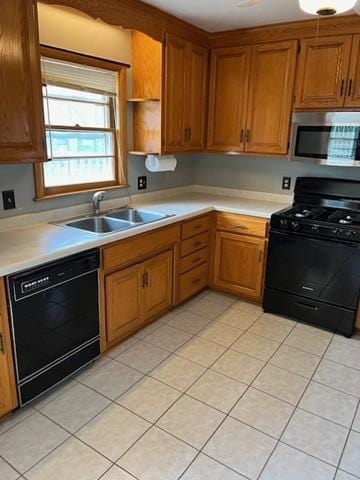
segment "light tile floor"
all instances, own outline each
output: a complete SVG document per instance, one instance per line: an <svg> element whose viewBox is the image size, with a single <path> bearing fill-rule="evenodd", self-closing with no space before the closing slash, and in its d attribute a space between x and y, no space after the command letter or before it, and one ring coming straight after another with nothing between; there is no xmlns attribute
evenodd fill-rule
<svg viewBox="0 0 360 480"><path fill-rule="evenodd" d="M349 339L277 316L264 314L260 307L220 293L206 291L158 320L119 345L74 377L0 423L0 480L169 480L355 480L360 478L360 337Z"/></svg>

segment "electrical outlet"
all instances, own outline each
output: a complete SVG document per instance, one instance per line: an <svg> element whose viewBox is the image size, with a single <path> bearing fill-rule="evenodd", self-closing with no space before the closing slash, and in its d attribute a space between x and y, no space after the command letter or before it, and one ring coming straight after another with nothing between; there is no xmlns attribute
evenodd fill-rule
<svg viewBox="0 0 360 480"><path fill-rule="evenodd" d="M145 176L139 176L138 179L138 190L143 190L147 188L147 177Z"/></svg>
<svg viewBox="0 0 360 480"><path fill-rule="evenodd" d="M282 182L282 189L285 190L290 190L291 186L291 177L283 177Z"/></svg>
<svg viewBox="0 0 360 480"><path fill-rule="evenodd" d="M2 191L2 196L3 206L4 210L15 209L16 207L14 190L5 190L7 191Z"/></svg>

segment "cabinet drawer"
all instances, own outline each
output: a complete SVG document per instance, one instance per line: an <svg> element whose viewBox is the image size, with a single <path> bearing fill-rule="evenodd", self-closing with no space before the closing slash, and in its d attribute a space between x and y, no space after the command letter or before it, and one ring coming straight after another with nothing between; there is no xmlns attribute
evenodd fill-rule
<svg viewBox="0 0 360 480"><path fill-rule="evenodd" d="M232 214L222 213L218 213L216 219L216 226L217 230L221 230L230 232L235 233L241 233L243 234L261 237L266 237L268 228L268 219Z"/></svg>
<svg viewBox="0 0 360 480"><path fill-rule="evenodd" d="M190 297L207 286L208 284L208 265L209 264L205 263L185 273L180 276L179 293L179 298L180 302L181 302Z"/></svg>
<svg viewBox="0 0 360 480"><path fill-rule="evenodd" d="M181 254L181 258L203 248L208 246L209 242L209 233L207 232L203 232L205 233L200 234L188 239L181 242L181 246L180 250Z"/></svg>
<svg viewBox="0 0 360 480"><path fill-rule="evenodd" d="M103 268L106 270L131 263L138 259L149 257L153 254L173 245L180 241L180 225L177 225L159 230L156 230L148 233L124 240L103 249Z"/></svg>
<svg viewBox="0 0 360 480"><path fill-rule="evenodd" d="M183 223L182 228L182 238L183 240L189 238L198 234L204 232L208 231L210 227L210 218L208 215L206 216L199 217L193 220Z"/></svg>
<svg viewBox="0 0 360 480"><path fill-rule="evenodd" d="M208 262L209 254L209 248L204 248L200 250L189 255L185 257L180 260L180 274L182 274L193 268L198 266L206 262Z"/></svg>

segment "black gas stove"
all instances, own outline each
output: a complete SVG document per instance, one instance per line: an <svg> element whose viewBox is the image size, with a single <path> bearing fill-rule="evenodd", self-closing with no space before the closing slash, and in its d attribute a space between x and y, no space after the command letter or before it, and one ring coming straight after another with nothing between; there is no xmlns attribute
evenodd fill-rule
<svg viewBox="0 0 360 480"><path fill-rule="evenodd" d="M350 240L356 242L360 242L360 210L356 211L338 208L320 207L314 207L310 205L296 205L292 207L281 211L273 215L271 219L271 227L284 231L307 234L317 237L323 236L328 238Z"/></svg>
<svg viewBox="0 0 360 480"><path fill-rule="evenodd" d="M360 297L360 181L326 179L322 178L299 177L296 182L293 206L272 215L270 224L269 247L264 300L264 311L282 314L336 331L348 336L352 335Z"/></svg>

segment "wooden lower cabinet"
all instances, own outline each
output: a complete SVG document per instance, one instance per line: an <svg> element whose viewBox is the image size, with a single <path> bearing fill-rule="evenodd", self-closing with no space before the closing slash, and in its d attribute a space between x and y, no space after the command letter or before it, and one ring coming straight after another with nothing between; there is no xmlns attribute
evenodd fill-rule
<svg viewBox="0 0 360 480"><path fill-rule="evenodd" d="M3 279L0 279L0 418L16 408L18 404L16 390L13 361L12 351L8 319L7 314L5 290Z"/></svg>
<svg viewBox="0 0 360 480"><path fill-rule="evenodd" d="M145 277L144 302L145 314L146 318L150 318L164 311L172 305L172 283L173 261L173 254L171 250L148 260L144 263Z"/></svg>
<svg viewBox="0 0 360 480"><path fill-rule="evenodd" d="M124 338L139 328L156 315L168 309L172 303L172 287L173 251L168 251L143 262L108 275L105 279L106 329L107 343L111 344Z"/></svg>
<svg viewBox="0 0 360 480"><path fill-rule="evenodd" d="M263 238L258 238L224 232L217 232L215 242L214 269L214 277L213 282L214 286L235 294L257 301L261 300L263 287L264 267L266 248L266 240Z"/></svg>
<svg viewBox="0 0 360 480"><path fill-rule="evenodd" d="M143 318L142 308L143 270L143 264L139 264L125 269L110 275L105 279L106 287L106 310L107 342L111 343L116 340L124 337L137 328L141 326Z"/></svg>

